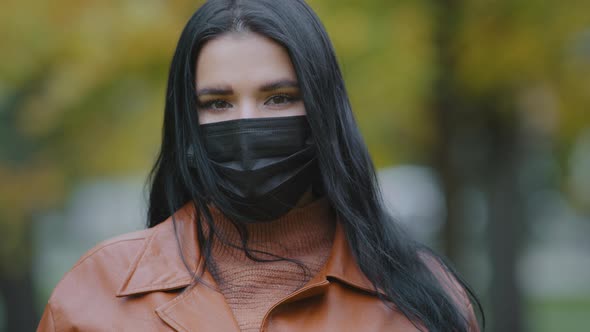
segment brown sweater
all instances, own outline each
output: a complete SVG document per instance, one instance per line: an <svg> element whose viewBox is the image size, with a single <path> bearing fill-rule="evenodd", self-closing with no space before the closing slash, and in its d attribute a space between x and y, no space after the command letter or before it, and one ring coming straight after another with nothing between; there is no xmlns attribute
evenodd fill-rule
<svg viewBox="0 0 590 332"><path fill-rule="evenodd" d="M249 239L248 245L250 249L259 250L282 257L297 260L305 265L305 270L293 262L284 261L266 262L256 262L249 259L241 249L232 248L218 240L213 242L212 255L215 266L210 269L218 284L219 290L225 297L242 331L258 331L266 312L278 301L306 284L313 276L319 272L327 260L330 253L335 227L335 216L326 198L322 197L304 206L292 210L275 221L248 225ZM215 223L227 242L240 245L239 235L231 223L218 210L212 209ZM273 259L273 256L254 252L254 256L265 259Z"/></svg>

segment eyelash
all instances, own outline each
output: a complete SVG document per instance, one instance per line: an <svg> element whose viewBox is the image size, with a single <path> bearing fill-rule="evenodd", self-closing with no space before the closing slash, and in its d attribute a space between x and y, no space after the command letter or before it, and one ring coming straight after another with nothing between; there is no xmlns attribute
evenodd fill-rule
<svg viewBox="0 0 590 332"><path fill-rule="evenodd" d="M295 96L287 94L276 94L278 95L274 95L267 99L268 100L264 103L266 104L275 98L280 97L285 98L286 102L282 104L289 104L299 100L299 98Z"/></svg>
<svg viewBox="0 0 590 332"><path fill-rule="evenodd" d="M198 108L202 110L220 111L226 108L213 108L213 104L214 105L219 102L223 102L227 104L232 105L225 100L221 99L215 99L202 103L198 103ZM290 104L299 100L300 100L300 97L295 96L288 94L283 93L281 94L277 94L270 97L265 101L265 105L275 98L280 97L285 98L286 102L279 104L273 104L278 105Z"/></svg>
<svg viewBox="0 0 590 332"><path fill-rule="evenodd" d="M227 103L227 101L220 99L216 99L214 100L208 101L204 103L199 103L198 105L198 109L207 110L218 111L224 108L213 108L212 106L216 103L220 102L224 102Z"/></svg>

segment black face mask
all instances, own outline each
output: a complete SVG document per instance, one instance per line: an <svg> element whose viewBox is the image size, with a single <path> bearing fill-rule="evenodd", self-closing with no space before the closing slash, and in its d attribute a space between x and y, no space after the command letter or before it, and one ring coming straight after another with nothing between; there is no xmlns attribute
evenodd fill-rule
<svg viewBox="0 0 590 332"><path fill-rule="evenodd" d="M318 176L315 146L312 141L311 132L306 116L290 116L288 117L254 118L233 120L201 125L202 135L209 160L217 171L220 188L228 197L233 209L242 220L249 222L274 220L291 210Z"/></svg>

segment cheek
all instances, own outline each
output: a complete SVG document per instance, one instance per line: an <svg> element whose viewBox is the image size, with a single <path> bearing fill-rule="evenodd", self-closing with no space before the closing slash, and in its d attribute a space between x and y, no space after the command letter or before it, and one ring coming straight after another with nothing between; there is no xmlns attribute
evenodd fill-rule
<svg viewBox="0 0 590 332"><path fill-rule="evenodd" d="M211 122L211 120L205 113L201 112L199 112L198 115L199 124L205 124Z"/></svg>
<svg viewBox="0 0 590 332"><path fill-rule="evenodd" d="M227 114L224 115L222 111L220 114L216 114L211 112L199 112L198 116L199 120L199 124L204 124L217 122L227 120Z"/></svg>
<svg viewBox="0 0 590 332"><path fill-rule="evenodd" d="M282 110L272 110L265 112L264 111L264 116L278 117L287 116L296 116L307 115L307 113L305 107L302 102L298 102Z"/></svg>
<svg viewBox="0 0 590 332"><path fill-rule="evenodd" d="M307 113L304 105L303 102L299 102L294 105L293 106L292 111L292 115L306 115Z"/></svg>

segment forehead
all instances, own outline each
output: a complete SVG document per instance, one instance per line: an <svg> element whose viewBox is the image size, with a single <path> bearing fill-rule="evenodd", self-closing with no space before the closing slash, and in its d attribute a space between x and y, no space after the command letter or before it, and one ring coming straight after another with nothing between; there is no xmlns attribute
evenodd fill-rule
<svg viewBox="0 0 590 332"><path fill-rule="evenodd" d="M196 80L198 85L217 84L255 84L277 79L290 79L295 80L296 75L288 53L281 45L266 37L252 32L243 32L241 33L228 33L209 41L203 46L197 59Z"/></svg>

